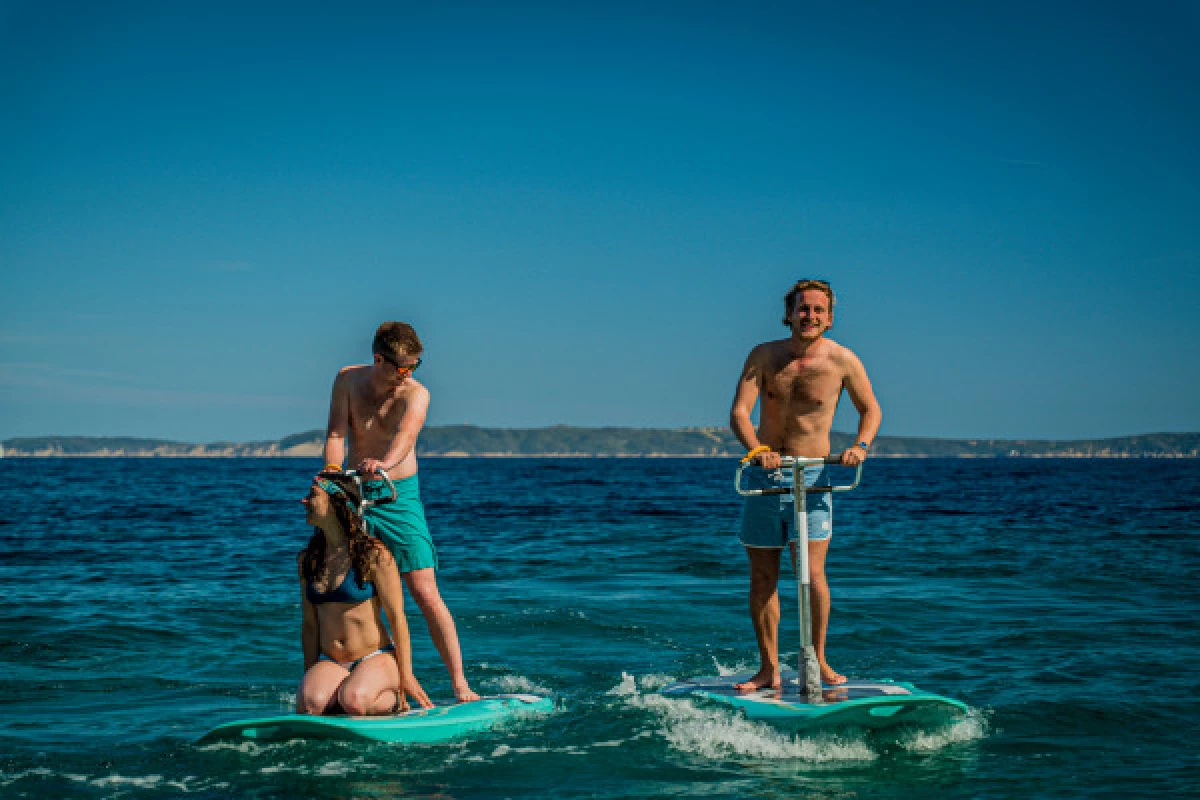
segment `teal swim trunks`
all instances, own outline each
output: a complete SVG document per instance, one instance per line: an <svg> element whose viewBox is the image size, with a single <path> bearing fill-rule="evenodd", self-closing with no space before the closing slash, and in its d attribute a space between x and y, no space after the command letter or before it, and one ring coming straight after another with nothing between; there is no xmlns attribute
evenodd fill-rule
<svg viewBox="0 0 1200 800"><path fill-rule="evenodd" d="M383 541L395 559L399 572L403 574L425 568L437 568L438 562L436 551L429 531L419 493L418 478L415 474L407 478L393 482L397 493L396 501L368 507L364 515L364 522L369 533ZM390 496L385 483L381 480L364 482L364 496L373 501Z"/></svg>

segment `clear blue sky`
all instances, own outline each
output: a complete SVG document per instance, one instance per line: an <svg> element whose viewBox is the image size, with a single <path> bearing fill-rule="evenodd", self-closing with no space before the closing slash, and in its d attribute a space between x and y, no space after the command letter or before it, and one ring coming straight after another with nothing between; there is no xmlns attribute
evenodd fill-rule
<svg viewBox="0 0 1200 800"><path fill-rule="evenodd" d="M295 4L3 2L0 11L0 437L49 434L136 435L199 441L267 439L323 426L329 383L341 364L368 360L372 329L383 319L411 320L425 341L432 424L685 426L724 424L740 364L754 343L781 336L782 294L799 277L827 277L840 294L833 336L863 358L885 411L884 434L960 437L1092 437L1200 428L1200 7L1196 3L696 4L545 3ZM838 427L854 426L844 400Z"/></svg>

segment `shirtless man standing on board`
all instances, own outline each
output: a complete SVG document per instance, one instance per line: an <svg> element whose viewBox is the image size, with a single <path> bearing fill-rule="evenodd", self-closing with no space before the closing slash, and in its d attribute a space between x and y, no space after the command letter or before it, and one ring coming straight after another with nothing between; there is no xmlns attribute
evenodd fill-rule
<svg viewBox="0 0 1200 800"><path fill-rule="evenodd" d="M748 488L792 487L791 470L781 469L781 456L824 458L830 454L830 433L840 393L845 389L860 416L855 444L841 454L840 464L855 467L864 460L883 418L862 363L852 351L824 337L833 320L834 294L826 281L802 279L786 294L783 324L791 329L791 337L757 345L748 356L738 383L730 415L731 428L761 470L747 470L745 480ZM736 688L748 690L781 686L778 647L779 599L777 589L782 549L789 544L796 557L791 494L745 498L740 538L748 553L751 573L749 608L762 662L759 672ZM832 531L832 494L807 494L813 644L825 684L839 684L847 680L827 664L825 646L831 599L824 568ZM826 467L806 467L806 485L830 485ZM760 427L756 432L750 416L761 396Z"/></svg>
<svg viewBox="0 0 1200 800"><path fill-rule="evenodd" d="M454 693L460 703L479 699L465 677L455 624L438 590L435 575L437 557L419 495L415 445L426 418L430 397L428 390L411 376L420 364L423 347L412 326L402 322L385 322L377 329L373 343L373 364L348 366L340 370L334 382L324 450L326 470L340 470L347 455L346 446L348 440L352 463L363 473L385 470L398 491L395 502L368 507L363 519L369 532L384 542L393 555L403 581L427 621L433 641L450 674ZM382 479L364 482L364 496L373 500L388 494Z"/></svg>

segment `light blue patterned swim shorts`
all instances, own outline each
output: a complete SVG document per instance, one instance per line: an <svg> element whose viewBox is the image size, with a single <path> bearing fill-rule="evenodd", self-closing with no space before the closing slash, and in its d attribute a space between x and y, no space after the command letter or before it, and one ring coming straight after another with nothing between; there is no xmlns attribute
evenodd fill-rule
<svg viewBox="0 0 1200 800"><path fill-rule="evenodd" d="M794 495L790 494L747 497L744 502L739 540L747 547L768 548L782 548L797 538L794 528ZM832 532L832 492L805 494L809 541L822 541L830 539ZM743 484L745 488L758 489L782 487L792 488L793 474L791 467L770 470L754 467L743 472ZM805 486L831 485L828 465L805 467Z"/></svg>

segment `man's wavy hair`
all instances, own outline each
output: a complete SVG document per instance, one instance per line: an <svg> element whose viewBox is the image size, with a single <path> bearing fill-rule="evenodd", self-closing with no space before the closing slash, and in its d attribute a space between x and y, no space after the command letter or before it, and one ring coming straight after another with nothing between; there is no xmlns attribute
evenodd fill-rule
<svg viewBox="0 0 1200 800"><path fill-rule="evenodd" d="M803 279L794 284L785 296L785 314L781 323L786 327L791 328L790 316L794 309L795 299L803 292L809 290L817 290L826 294L829 301L831 317L836 303L834 293L829 283L819 279Z"/></svg>
<svg viewBox="0 0 1200 800"><path fill-rule="evenodd" d="M413 327L407 323L395 321L383 322L378 328L373 339L372 352L376 354L394 356L419 356L423 351L423 346Z"/></svg>
<svg viewBox="0 0 1200 800"><path fill-rule="evenodd" d="M321 477L337 485L343 492L330 494L333 511L346 535L352 563L357 573L358 588L364 589L378 560L378 553L374 541L351 504L358 505L362 499L356 484L349 479L335 474L323 473ZM327 542L324 531L318 528L301 554L302 574L307 583L315 581L325 564Z"/></svg>

